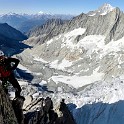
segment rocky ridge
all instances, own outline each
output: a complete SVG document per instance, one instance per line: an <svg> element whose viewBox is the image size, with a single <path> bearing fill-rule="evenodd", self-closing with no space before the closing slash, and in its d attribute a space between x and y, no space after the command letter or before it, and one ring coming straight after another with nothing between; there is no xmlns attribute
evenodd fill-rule
<svg viewBox="0 0 124 124"><path fill-rule="evenodd" d="M12 107L12 104L9 98L4 91L0 83L0 124L18 124L14 111Z"/></svg>
<svg viewBox="0 0 124 124"><path fill-rule="evenodd" d="M15 98L12 100L10 100L9 96L4 92L3 88L0 83L0 86L0 120L0 124L37 124L41 123L46 124L62 124L60 123L69 124L75 124L75 122L72 115L71 114L63 100L58 108L58 112L62 114L61 115L54 111L53 108L54 107L53 104L52 100L48 97L45 99L38 99L33 102L26 107L25 106L25 110L23 113L23 107L24 99L20 98ZM37 108L33 109L31 109L35 107ZM38 109L38 105L39 103L39 107ZM59 112L60 111L62 112Z"/></svg>
<svg viewBox="0 0 124 124"><path fill-rule="evenodd" d="M66 33L73 30L77 28L85 28L86 30L86 31L82 36L81 34L80 39L86 36L91 35L104 35L106 38L106 42L108 42L112 40L117 40L121 38L122 38L123 30L122 31L123 23L124 14L119 8L115 8L106 15L103 15L89 16L88 15L83 13L76 17L75 17L71 20L63 24L56 26L53 28L50 23L50 26L48 22L46 25L47 25L47 29L49 29L49 32L44 32L44 26L37 28L31 32L30 32L29 36L33 37L35 41L38 37L40 40L39 40L42 44L42 40L43 38L44 42L49 40L54 37L60 34ZM29 40L28 38L29 42L30 42L30 37ZM42 36L41 38L38 36ZM54 24L55 23L51 24L54 25ZM44 38L45 36L45 40ZM118 33L119 32L121 33Z"/></svg>

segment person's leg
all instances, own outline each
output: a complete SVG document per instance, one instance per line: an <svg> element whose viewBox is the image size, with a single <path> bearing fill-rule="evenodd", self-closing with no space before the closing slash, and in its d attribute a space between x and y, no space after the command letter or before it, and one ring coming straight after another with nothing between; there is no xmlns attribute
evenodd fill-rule
<svg viewBox="0 0 124 124"><path fill-rule="evenodd" d="M12 84L15 89L15 97L20 97L21 89L21 88L18 82L14 76L15 75L11 74L8 79L8 81Z"/></svg>
<svg viewBox="0 0 124 124"><path fill-rule="evenodd" d="M8 93L8 84L7 79L1 79L3 88L6 93L7 95Z"/></svg>

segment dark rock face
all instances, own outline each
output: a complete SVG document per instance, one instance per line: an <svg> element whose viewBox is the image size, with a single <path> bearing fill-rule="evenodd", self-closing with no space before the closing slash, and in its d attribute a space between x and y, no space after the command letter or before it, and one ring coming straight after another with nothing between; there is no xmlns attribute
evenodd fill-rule
<svg viewBox="0 0 124 124"><path fill-rule="evenodd" d="M64 102L64 100L62 100L62 102L60 104L60 108L59 109L62 113L63 116L58 118L57 119L56 124L58 124L58 122L61 124L75 124L75 122L69 110L68 109L68 108Z"/></svg>
<svg viewBox="0 0 124 124"><path fill-rule="evenodd" d="M48 97L44 100L45 99L41 99L41 106L39 111L30 112L26 114L25 115L25 124L76 124L72 116L65 103L64 102L63 100L60 104L59 112L60 110L62 114L60 117L53 109L53 104L52 100ZM46 105L43 105L44 104Z"/></svg>
<svg viewBox="0 0 124 124"><path fill-rule="evenodd" d="M40 108L37 108L39 109L32 112L27 112L24 116L22 108L24 101L24 99L22 98L16 98L11 101L10 100L6 93L4 91L1 85L0 86L0 124L75 124L75 122L73 118L64 101L63 100L60 104L59 112L60 110L62 114L60 117L53 109L53 103L51 99L51 98L48 97L45 99L42 98L37 101L34 105L32 103L32 106L30 108L39 103L40 103Z"/></svg>
<svg viewBox="0 0 124 124"><path fill-rule="evenodd" d="M6 55L11 54L9 55L13 55L10 53L15 53L15 52L19 51L24 48L27 48L27 45L23 44L24 43L20 42L28 38L26 37L28 36L26 36L19 31L14 28L10 26L6 23L0 23L0 49L5 52Z"/></svg>
<svg viewBox="0 0 124 124"><path fill-rule="evenodd" d="M15 114L12 107L11 100L10 102L9 98L5 93L0 83L0 124L18 124L17 119L16 120Z"/></svg>
<svg viewBox="0 0 124 124"><path fill-rule="evenodd" d="M4 36L17 41L21 41L27 39L27 37L19 31L14 28L10 26L6 23L1 23L0 26L0 34Z"/></svg>
<svg viewBox="0 0 124 124"><path fill-rule="evenodd" d="M23 107L24 99L22 98L15 98L14 100L13 98L12 105L12 106L14 110L15 114L19 124L24 124L24 117L22 107Z"/></svg>

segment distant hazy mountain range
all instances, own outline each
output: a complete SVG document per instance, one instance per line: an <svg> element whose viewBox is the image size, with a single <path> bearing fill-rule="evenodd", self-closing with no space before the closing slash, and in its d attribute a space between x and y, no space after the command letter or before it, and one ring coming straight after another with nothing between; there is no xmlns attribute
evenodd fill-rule
<svg viewBox="0 0 124 124"><path fill-rule="evenodd" d="M40 12L36 14L21 14L11 13L0 15L0 23L6 23L20 31L24 33L25 32L29 31L32 28L36 26L44 24L47 20L52 19L57 19L68 20L72 18L74 16L70 15L56 14L51 14Z"/></svg>

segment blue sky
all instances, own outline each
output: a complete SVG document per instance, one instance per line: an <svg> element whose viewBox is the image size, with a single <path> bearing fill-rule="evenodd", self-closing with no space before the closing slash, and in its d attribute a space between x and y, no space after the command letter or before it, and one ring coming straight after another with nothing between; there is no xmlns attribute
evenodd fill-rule
<svg viewBox="0 0 124 124"><path fill-rule="evenodd" d="M36 13L40 11L42 11L46 13L61 14L79 14L83 12L85 13L91 10L95 10L99 7L105 3L109 3L110 4L114 7L118 7L122 10L124 11L124 0L0 0L0 14L12 12L19 13Z"/></svg>

